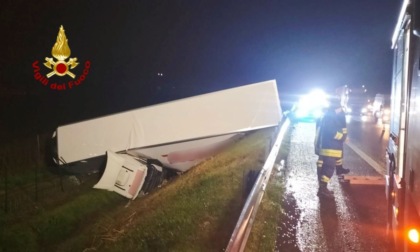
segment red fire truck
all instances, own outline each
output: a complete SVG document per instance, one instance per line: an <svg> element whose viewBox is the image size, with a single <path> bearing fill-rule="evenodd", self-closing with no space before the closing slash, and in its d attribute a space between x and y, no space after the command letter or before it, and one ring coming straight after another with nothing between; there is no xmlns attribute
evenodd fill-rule
<svg viewBox="0 0 420 252"><path fill-rule="evenodd" d="M392 40L392 48L394 52L394 58L391 97L391 108L390 137L387 152L387 165L386 194L388 205L388 233L398 251L420 251L419 237L420 225L420 98L420 0L404 0Z"/></svg>

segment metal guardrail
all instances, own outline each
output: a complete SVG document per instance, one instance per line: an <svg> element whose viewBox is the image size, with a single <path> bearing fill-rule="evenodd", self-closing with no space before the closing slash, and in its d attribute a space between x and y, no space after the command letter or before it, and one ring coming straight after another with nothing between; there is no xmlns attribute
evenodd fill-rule
<svg viewBox="0 0 420 252"><path fill-rule="evenodd" d="M283 122L280 129L275 142L265 162L247 199L245 204L231 237L228 245L226 249L227 252L232 252L243 251L244 249L252 227L258 208L264 194L266 186L271 174L271 172L278 154L284 136L290 124L289 118L286 118Z"/></svg>

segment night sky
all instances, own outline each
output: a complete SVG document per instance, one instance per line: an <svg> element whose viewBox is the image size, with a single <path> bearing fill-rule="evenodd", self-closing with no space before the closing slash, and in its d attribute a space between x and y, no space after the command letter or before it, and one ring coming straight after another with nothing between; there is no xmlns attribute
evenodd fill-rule
<svg viewBox="0 0 420 252"><path fill-rule="evenodd" d="M28 132L41 132L50 131L60 125L172 100L267 80L276 79L282 104L287 108L289 98L314 88L330 89L341 85L358 86L365 85L371 93L390 91L392 63L391 38L402 0L355 0L349 1L325 0L233 1L168 0L164 1L109 1L43 1L3 1L0 12L2 37L0 78L2 131L11 133L23 128ZM40 73L44 76L51 71L43 65L45 57L52 57L51 50L56 41L60 25L63 25L71 52L70 58L77 57L79 64L73 71L79 77L85 68L84 63L89 60L91 66L85 80L79 86L61 91L53 90L34 79L33 62L39 61ZM52 76L48 83L67 83L72 80L69 76Z"/></svg>

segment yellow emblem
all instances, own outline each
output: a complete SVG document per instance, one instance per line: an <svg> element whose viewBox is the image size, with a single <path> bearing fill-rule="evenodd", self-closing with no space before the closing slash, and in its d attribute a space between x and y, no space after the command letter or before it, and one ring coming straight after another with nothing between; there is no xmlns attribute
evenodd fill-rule
<svg viewBox="0 0 420 252"><path fill-rule="evenodd" d="M77 58L71 58L66 62L65 60L71 55L71 51L68 45L68 41L65 34L63 26L61 24L57 38L57 40L52 49L52 56L58 61L53 61L55 59L46 57L44 65L49 68L54 70L47 74L47 79L54 75L63 76L67 74L68 75L73 78L76 76L68 70L73 69L78 65Z"/></svg>

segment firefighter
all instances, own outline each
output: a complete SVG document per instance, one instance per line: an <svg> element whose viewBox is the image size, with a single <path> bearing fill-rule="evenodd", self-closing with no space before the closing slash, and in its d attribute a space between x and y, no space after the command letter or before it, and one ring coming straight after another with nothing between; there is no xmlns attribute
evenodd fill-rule
<svg viewBox="0 0 420 252"><path fill-rule="evenodd" d="M319 189L317 194L319 197L332 198L334 197L333 192L327 188L328 183L336 170L337 177L338 176L349 173L350 170L344 168L342 163L343 153L343 145L347 135L347 129L345 115L339 99L334 97L330 101L330 105L322 118L317 121L315 144L315 152L319 157L317 163L317 172L319 184Z"/></svg>

